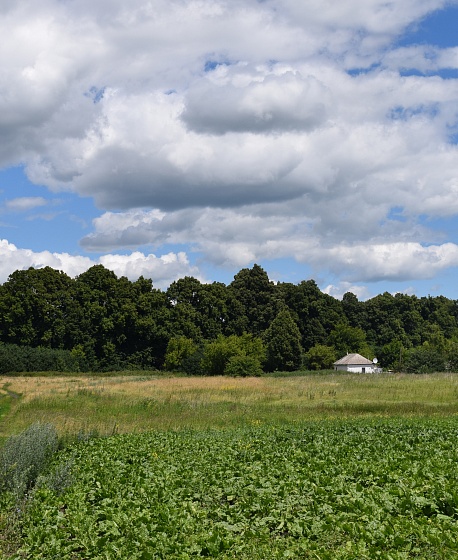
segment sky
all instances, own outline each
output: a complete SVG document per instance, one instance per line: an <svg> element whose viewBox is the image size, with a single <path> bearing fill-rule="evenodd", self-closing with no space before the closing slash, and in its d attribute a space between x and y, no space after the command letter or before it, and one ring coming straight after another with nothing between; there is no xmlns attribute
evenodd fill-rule
<svg viewBox="0 0 458 560"><path fill-rule="evenodd" d="M0 13L0 284L19 268L51 266L75 277L97 263L133 280L143 274L160 290L184 276L229 284L240 269L260 264L273 281L296 283L313 278L322 291L340 299L348 290L364 300L383 292L458 297L458 0L60 0L1 0Z"/></svg>

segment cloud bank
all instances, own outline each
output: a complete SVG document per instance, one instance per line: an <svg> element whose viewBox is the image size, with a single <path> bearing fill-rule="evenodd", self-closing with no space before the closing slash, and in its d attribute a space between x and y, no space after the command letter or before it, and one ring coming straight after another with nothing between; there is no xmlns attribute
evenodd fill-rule
<svg viewBox="0 0 458 560"><path fill-rule="evenodd" d="M456 216L458 212L457 136L458 132L458 47L441 48L434 45L401 44L402 35L434 11L457 3L440 0L348 0L344 2L283 0L175 0L89 1L25 0L21 3L3 2L0 11L0 32L2 36L0 87L0 166L23 164L30 180L55 192L66 191L93 198L102 212L80 244L85 251L107 252L99 261L126 275L156 274L160 282L194 272L185 253L156 257L166 244L186 244L214 267L241 267L265 259L283 257L306 263L319 273L327 270L345 283L432 278L437 272L458 265L457 245L425 221ZM2 247L7 262L59 262L58 269L79 270L93 260L49 253L30 256L6 243ZM41 205L39 200L10 201L10 210ZM137 250L146 245L156 252L149 255Z"/></svg>
<svg viewBox="0 0 458 560"><path fill-rule="evenodd" d="M190 265L185 253L170 253L157 257L153 254L145 255L139 252L134 252L129 255L106 255L96 259L92 259L82 256L76 256L65 253L52 253L48 251L36 252L18 248L4 239L0 239L0 257L2 264L0 271L0 282L2 283L8 280L9 275L16 270L24 270L30 267L41 268L48 266L56 270L61 270L74 278L96 264L101 264L106 268L115 272L118 277L125 276L131 280L135 280L141 276L154 279L154 287L165 290L171 282L187 276L193 276L205 282L197 268Z"/></svg>

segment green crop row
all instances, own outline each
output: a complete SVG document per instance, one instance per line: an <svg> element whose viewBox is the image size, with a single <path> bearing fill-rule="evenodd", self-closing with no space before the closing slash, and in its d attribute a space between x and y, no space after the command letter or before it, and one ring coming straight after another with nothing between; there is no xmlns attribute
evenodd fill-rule
<svg viewBox="0 0 458 560"><path fill-rule="evenodd" d="M33 492L20 522L22 546L13 559L128 559L133 560L211 558L246 560L286 558L303 559L441 559L458 557L458 419L445 420L367 420L310 422L291 426L256 426L226 430L158 432L87 440L69 448L60 454L54 469ZM71 469L69 486L56 487L55 476L64 468Z"/></svg>

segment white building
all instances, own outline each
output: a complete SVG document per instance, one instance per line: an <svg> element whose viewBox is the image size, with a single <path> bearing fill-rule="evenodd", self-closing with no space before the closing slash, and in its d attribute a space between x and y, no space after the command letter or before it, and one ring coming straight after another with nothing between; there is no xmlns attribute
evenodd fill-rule
<svg viewBox="0 0 458 560"><path fill-rule="evenodd" d="M381 372L381 368L377 367L377 362L372 361L356 353L348 354L333 364L334 370L339 371L344 371L356 373L377 373Z"/></svg>

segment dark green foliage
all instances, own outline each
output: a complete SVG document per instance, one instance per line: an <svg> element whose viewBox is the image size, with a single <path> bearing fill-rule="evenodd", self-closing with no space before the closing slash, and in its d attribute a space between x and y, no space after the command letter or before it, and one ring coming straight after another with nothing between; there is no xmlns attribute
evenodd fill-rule
<svg viewBox="0 0 458 560"><path fill-rule="evenodd" d="M58 348L65 348L71 338L72 318L76 310L74 296L74 281L64 273L48 267L41 269L18 270L11 275L6 283L1 286L0 293L0 335L3 342L13 343L22 345Z"/></svg>
<svg viewBox="0 0 458 560"><path fill-rule="evenodd" d="M203 375L204 373L202 370L202 362L204 355L202 346L198 348L195 352L183 359L182 364L182 371L189 375Z"/></svg>
<svg viewBox="0 0 458 560"><path fill-rule="evenodd" d="M220 335L215 341L209 342L204 346L201 364L202 372L206 375L221 375L229 373L232 375L242 375L242 370L246 372L250 370L254 371L257 376L261 370L263 362L265 361L266 350L261 339L246 333L241 336L233 335L226 337ZM244 373L243 375L248 375L248 373Z"/></svg>
<svg viewBox="0 0 458 560"><path fill-rule="evenodd" d="M78 353L65 350L53 349L40 347L36 348L11 344L4 344L0 342L0 374L27 372L48 371L74 372L87 371L87 366L82 358Z"/></svg>
<svg viewBox="0 0 458 560"><path fill-rule="evenodd" d="M169 340L181 337L191 340L200 349L221 337L242 336L245 332L270 341L271 349L267 369L301 367L296 349L285 359L280 357L288 351L279 349L286 340L283 333L277 343L271 333L275 318L286 308L300 333L300 343L305 354L318 345L333 347L339 357L347 352L357 352L367 357L377 356L382 367L402 370L408 355L412 356L407 368L429 371L442 361L449 371L455 371L457 359L449 352L450 343L458 339L458 302L441 296L420 298L403 294L384 293L361 303L353 293L346 293L341 301L321 292L314 280L303 281L298 284L284 283L274 284L259 265L240 270L228 287L221 283L203 284L197 278L186 277L175 282L164 292L154 288L151 280L141 277L133 282L112 272L101 265L96 265L74 279L49 267L15 271L0 288L0 372L41 370L86 371L101 372L128 369L163 370ZM191 374L201 373L201 355L193 354L184 357L178 368ZM431 353L421 349L425 343L429 344L440 358L432 360Z"/></svg>
<svg viewBox="0 0 458 560"><path fill-rule="evenodd" d="M404 357L403 368L405 371L413 373L429 373L446 371L448 368L446 355L437 349L429 345L422 345L421 347L415 348L408 351Z"/></svg>
<svg viewBox="0 0 458 560"><path fill-rule="evenodd" d="M333 347L339 357L341 357L348 353L358 353L367 357L371 352L367 343L365 333L361 328L355 327L351 327L343 323L339 323L330 333L327 340L327 345Z"/></svg>
<svg viewBox="0 0 458 560"><path fill-rule="evenodd" d="M367 314L364 302L359 302L357 296L350 292L344 294L342 301L342 305L343 311L351 327L355 327L363 329L367 326Z"/></svg>
<svg viewBox="0 0 458 560"><path fill-rule="evenodd" d="M301 333L290 312L286 309L280 311L264 334L264 339L266 346L267 354L266 367L267 371L273 371L277 370L284 371L293 371L300 368L302 360Z"/></svg>
<svg viewBox="0 0 458 560"><path fill-rule="evenodd" d="M259 265L255 264L252 269L243 269L235 275L234 279L229 287L236 300L242 305L243 313L246 318L245 330L256 336L260 336L267 328L278 312L278 301L274 284L270 281L267 274Z"/></svg>
<svg viewBox="0 0 458 560"><path fill-rule="evenodd" d="M341 302L328 295L321 292L314 280L301 281L298 285L286 283L277 285L277 288L287 306L294 317L301 333L302 338L301 343L304 350L307 351L313 346L318 343L325 344L328 336L331 331L338 323L342 321L344 314Z"/></svg>
<svg viewBox="0 0 458 560"><path fill-rule="evenodd" d="M402 323L402 319L400 311L400 304L402 300L395 297L387 292L370 299L365 303L365 307L367 314L367 323L364 329L368 340L373 344L380 346L387 344L394 340L400 340L405 346L408 339Z"/></svg>
<svg viewBox="0 0 458 560"><path fill-rule="evenodd" d="M9 491L19 498L25 494L34 484L41 473L46 469L58 447L58 439L56 430L52 425L48 424L35 423L19 435L9 438L0 452L0 490Z"/></svg>
<svg viewBox="0 0 458 560"><path fill-rule="evenodd" d="M311 370L323 370L332 368L333 364L337 359L337 355L334 347L330 347L325 345L317 344L308 351L304 356L305 360L305 366Z"/></svg>
<svg viewBox="0 0 458 560"><path fill-rule="evenodd" d="M388 344L386 344L378 350L377 355L380 361L386 369L391 369L397 371L401 371L403 368L403 358L406 352L401 342L397 340L394 340Z"/></svg>
<svg viewBox="0 0 458 560"><path fill-rule="evenodd" d="M244 306L224 284L216 282L209 284L201 284L199 280L192 277L186 277L172 283L166 293L172 307L171 318L173 322L173 331L176 336L183 335L196 341L216 339L219 334L241 334L246 330L247 321L244 315Z"/></svg>
<svg viewBox="0 0 458 560"><path fill-rule="evenodd" d="M434 297L429 296L426 298L421 298L420 303L420 312L423 320L430 324L436 324L439 328L446 338L451 338L456 332L457 327L458 309L457 302L446 298L442 296Z"/></svg>

